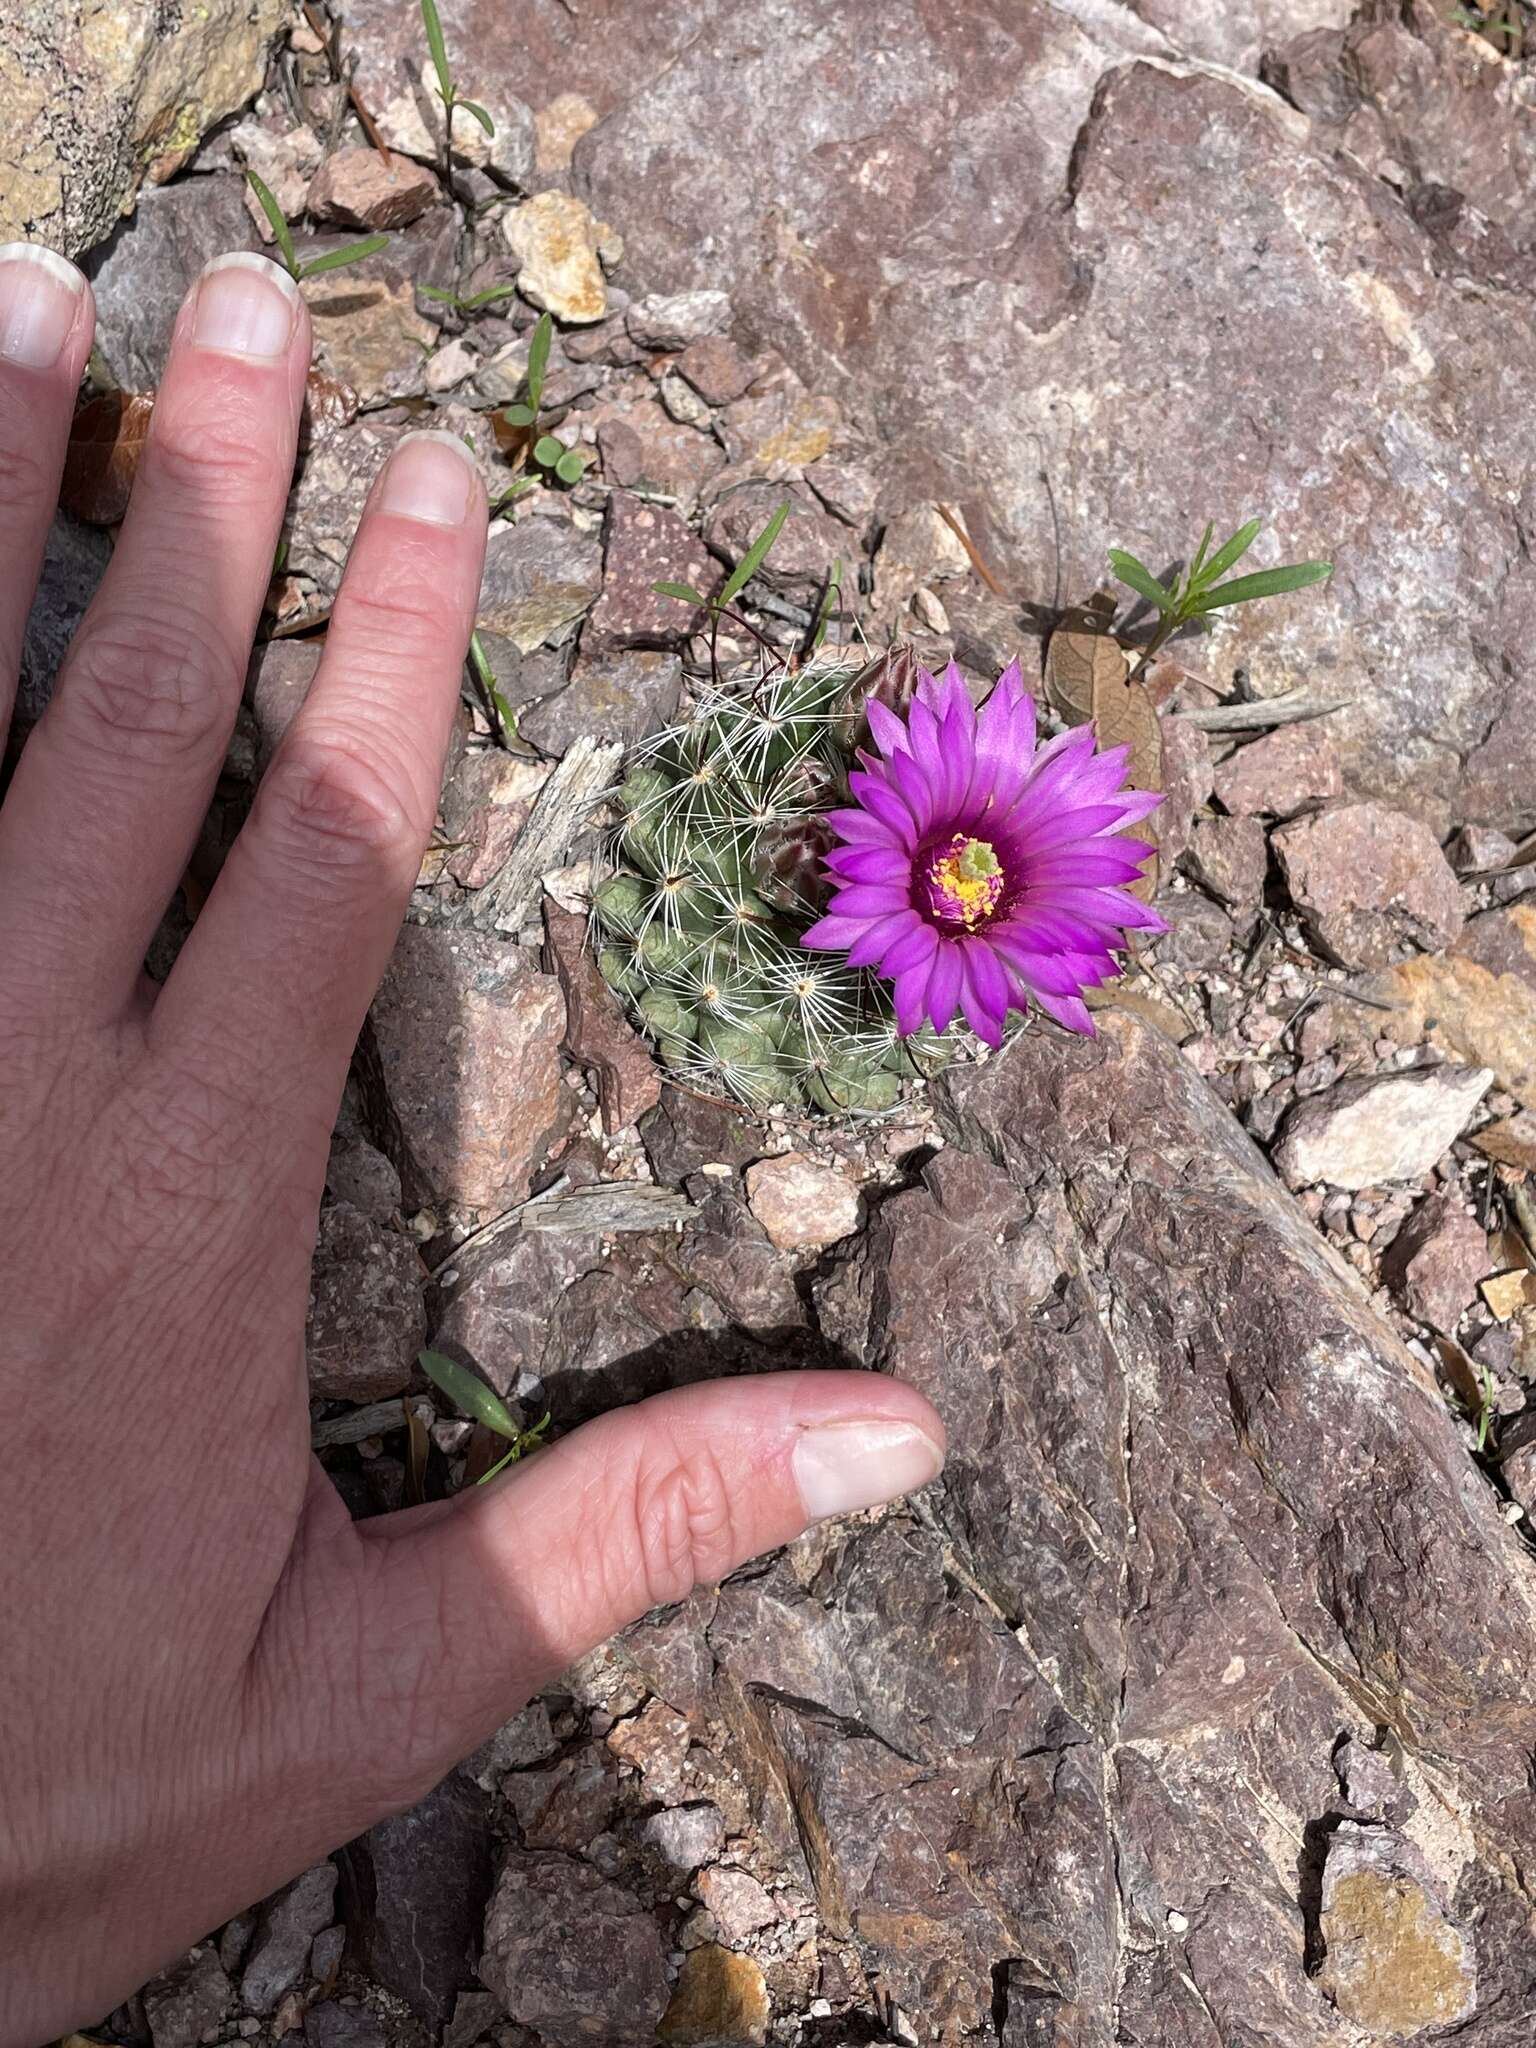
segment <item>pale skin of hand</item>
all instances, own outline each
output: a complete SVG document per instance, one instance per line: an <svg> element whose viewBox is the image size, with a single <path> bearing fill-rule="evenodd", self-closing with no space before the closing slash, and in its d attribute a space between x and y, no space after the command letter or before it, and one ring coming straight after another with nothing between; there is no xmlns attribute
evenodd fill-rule
<svg viewBox="0 0 1536 2048"><path fill-rule="evenodd" d="M275 265L248 254L210 266L182 308L129 513L110 567L0 805L0 1408L7 1420L0 1532L0 2048L27 2048L99 2016L203 1934L386 1814L407 1808L569 1661L654 1605L675 1601L824 1517L894 1498L935 1476L943 1425L914 1390L862 1372L787 1374L680 1389L588 1424L467 1497L354 1525L309 1452L304 1334L310 1265L330 1134L357 1032L392 946L430 828L484 553L487 508L474 467L446 436L403 442L364 507L316 682L265 777L251 816L166 984L152 987L141 962L195 841L232 729L293 466L311 334L302 301ZM0 247L0 739L12 713L20 650L94 319L89 286L61 258Z"/></svg>

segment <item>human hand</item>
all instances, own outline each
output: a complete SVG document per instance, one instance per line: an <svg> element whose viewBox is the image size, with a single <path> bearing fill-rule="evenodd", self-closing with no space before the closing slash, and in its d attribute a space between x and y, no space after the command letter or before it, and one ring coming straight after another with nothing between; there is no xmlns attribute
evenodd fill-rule
<svg viewBox="0 0 1536 2048"><path fill-rule="evenodd" d="M550 1676L634 1617L837 1514L922 1485L941 1463L942 1426L917 1393L868 1373L797 1373L687 1388L599 1419L461 1499L354 1525L309 1451L304 1342L309 1270L331 1129L355 1038L393 942L429 830L480 577L487 509L473 464L450 436L414 436L400 445L365 507L314 685L267 772L250 818L163 989L143 976L143 954L188 859L223 759L283 516L311 343L304 304L276 266L244 254L211 266L182 309L130 511L105 581L0 806L0 1395L9 1424L0 1524L0 2048L27 2048L105 2010L193 1940L385 1814L411 1805ZM94 320L89 287L58 257L0 247L0 740L9 720L25 626Z"/></svg>

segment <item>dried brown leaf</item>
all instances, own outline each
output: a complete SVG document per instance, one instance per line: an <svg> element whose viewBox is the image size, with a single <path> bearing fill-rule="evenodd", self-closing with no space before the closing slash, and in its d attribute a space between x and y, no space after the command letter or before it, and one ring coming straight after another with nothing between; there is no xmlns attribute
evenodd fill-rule
<svg viewBox="0 0 1536 2048"><path fill-rule="evenodd" d="M72 424L59 502L63 510L85 523L104 526L117 524L125 514L154 405L154 395L117 391L90 400L77 411Z"/></svg>
<svg viewBox="0 0 1536 2048"><path fill-rule="evenodd" d="M1049 701L1070 724L1082 724L1094 715L1094 689L1100 680L1123 682L1128 660L1109 630L1116 606L1111 594L1099 590L1082 605L1068 608L1051 637L1046 654L1045 681Z"/></svg>
<svg viewBox="0 0 1536 2048"><path fill-rule="evenodd" d="M1102 667L1095 675L1092 715L1100 747L1129 746L1127 780L1132 787L1155 792L1163 789L1162 733L1157 713L1144 683L1110 675ZM1154 854L1140 880L1128 885L1132 894L1142 901L1150 901L1157 891L1160 864ZM1157 813L1153 812L1151 824L1155 839ZM1138 826L1128 829L1138 833L1146 828Z"/></svg>

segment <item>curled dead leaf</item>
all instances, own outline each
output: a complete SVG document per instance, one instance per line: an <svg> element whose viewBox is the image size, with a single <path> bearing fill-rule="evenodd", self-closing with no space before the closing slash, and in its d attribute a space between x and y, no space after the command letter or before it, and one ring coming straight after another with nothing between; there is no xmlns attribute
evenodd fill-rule
<svg viewBox="0 0 1536 2048"><path fill-rule="evenodd" d="M1067 608L1052 634L1046 651L1045 678L1047 694L1055 709L1071 724L1083 724L1094 715L1094 691L1099 682L1123 682L1128 659L1110 631L1116 604L1109 592L1097 591L1082 605Z"/></svg>
<svg viewBox="0 0 1536 2048"><path fill-rule="evenodd" d="M91 399L78 409L72 423L59 502L62 509L85 523L102 526L115 525L124 517L154 407L154 394L116 391Z"/></svg>

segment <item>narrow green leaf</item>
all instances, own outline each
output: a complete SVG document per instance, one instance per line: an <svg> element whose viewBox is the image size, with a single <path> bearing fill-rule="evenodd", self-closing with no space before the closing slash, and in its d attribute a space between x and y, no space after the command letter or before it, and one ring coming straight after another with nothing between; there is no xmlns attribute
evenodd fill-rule
<svg viewBox="0 0 1536 2048"><path fill-rule="evenodd" d="M519 1429L507 1407L488 1385L477 1375L444 1354L424 1349L418 1355L418 1362L425 1375L448 1396L459 1409L506 1439L517 1442Z"/></svg>
<svg viewBox="0 0 1536 2048"><path fill-rule="evenodd" d="M1195 588L1214 530L1213 523L1208 522L1195 555L1189 566L1185 583L1186 591Z"/></svg>
<svg viewBox="0 0 1536 2048"><path fill-rule="evenodd" d="M778 507L762 530L748 548L730 575L715 601L716 609L725 608L749 582L763 562L787 519L790 507L787 501Z"/></svg>
<svg viewBox="0 0 1536 2048"><path fill-rule="evenodd" d="M1262 521L1254 518L1241 526L1217 551L1205 565L1198 579L1192 572L1190 580L1191 589L1204 590L1211 588L1248 550L1262 528Z"/></svg>
<svg viewBox="0 0 1536 2048"><path fill-rule="evenodd" d="M509 738L517 734L518 724L517 715L500 689L493 686L490 689L490 695L502 727L504 737Z"/></svg>
<svg viewBox="0 0 1536 2048"><path fill-rule="evenodd" d="M533 426L536 418L536 413L533 407L519 401L504 408L502 417L509 425L521 427Z"/></svg>
<svg viewBox="0 0 1536 2048"><path fill-rule="evenodd" d="M539 479L532 477L523 477L518 480L506 491L499 496L490 509L490 517L495 518L519 498L528 492L539 487Z"/></svg>
<svg viewBox="0 0 1536 2048"><path fill-rule="evenodd" d="M482 105L464 98L458 98L456 102L457 107L471 115L480 125L488 137L494 138L495 132L494 123L490 114Z"/></svg>
<svg viewBox="0 0 1536 2048"><path fill-rule="evenodd" d="M547 468L554 467L565 452L565 445L553 435L545 434L536 439L532 452L534 461Z"/></svg>
<svg viewBox="0 0 1536 2048"><path fill-rule="evenodd" d="M289 553L290 544L288 538L281 538L277 544L274 557L272 574L276 575L282 572L286 565Z"/></svg>
<svg viewBox="0 0 1536 2048"><path fill-rule="evenodd" d="M541 401L553 333L553 317L546 310L535 325L530 341L527 377L528 402L535 414Z"/></svg>
<svg viewBox="0 0 1536 2048"><path fill-rule="evenodd" d="M305 262L300 267L296 275L305 278L335 270L370 257L388 246L390 239L388 235L378 234Z"/></svg>
<svg viewBox="0 0 1536 2048"><path fill-rule="evenodd" d="M469 303L461 299L456 291L427 284L418 283L416 288L420 295L431 300L450 304L459 309L463 308Z"/></svg>
<svg viewBox="0 0 1536 2048"><path fill-rule="evenodd" d="M511 284L500 284L458 300L461 310L474 311L515 295L515 286Z"/></svg>
<svg viewBox="0 0 1536 2048"><path fill-rule="evenodd" d="M1156 607L1160 612L1167 613L1176 609L1176 599L1137 558L1122 550L1109 549L1108 557L1115 576Z"/></svg>
<svg viewBox="0 0 1536 2048"><path fill-rule="evenodd" d="M688 584L672 582L657 582L651 586L654 593L697 607L704 607L708 601L701 593Z"/></svg>
<svg viewBox="0 0 1536 2048"><path fill-rule="evenodd" d="M441 22L435 0L421 0L421 9L430 51L445 106L451 108L454 98L453 82Z"/></svg>
<svg viewBox="0 0 1536 2048"><path fill-rule="evenodd" d="M1240 577L1197 595L1193 608L1198 614L1255 599L1293 591L1326 580L1332 573L1332 563L1315 561L1281 567Z"/></svg>
<svg viewBox="0 0 1536 2048"><path fill-rule="evenodd" d="M247 170L247 179L271 226L286 268L296 280L300 274L296 261L291 232L275 197L263 180L253 171Z"/></svg>

